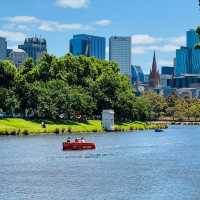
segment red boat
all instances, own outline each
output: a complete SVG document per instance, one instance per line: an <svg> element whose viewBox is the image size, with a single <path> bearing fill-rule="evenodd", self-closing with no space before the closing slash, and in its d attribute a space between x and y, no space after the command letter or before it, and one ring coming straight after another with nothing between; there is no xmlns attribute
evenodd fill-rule
<svg viewBox="0 0 200 200"><path fill-rule="evenodd" d="M65 142L63 142L63 150L91 150L96 149L96 145L95 143L87 142L81 140L77 140L77 139L73 142L69 141Z"/></svg>

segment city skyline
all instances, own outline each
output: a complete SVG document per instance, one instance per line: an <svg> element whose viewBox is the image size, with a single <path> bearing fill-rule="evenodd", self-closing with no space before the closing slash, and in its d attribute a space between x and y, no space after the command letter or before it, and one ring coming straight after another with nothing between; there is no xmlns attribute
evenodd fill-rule
<svg viewBox="0 0 200 200"><path fill-rule="evenodd" d="M22 44L25 37L30 37L36 34L47 39L48 48L48 52L59 56L63 55L69 51L69 40L75 34L83 33L105 37L107 39L106 44L107 48L106 57L108 60L108 48L109 44L108 39L111 36L132 36L132 64L137 65L141 65L145 73L148 73L151 66L153 51L156 50L159 68L163 65L172 65L175 54L175 50L181 46L185 46L185 32L191 28L195 28L198 24L198 19L199 13L197 7L197 2L193 0L191 2L178 0L175 2L172 0L165 2L165 8L163 11L163 3L157 0L153 0L150 2L125 0L124 2L118 2L112 5L112 13L109 8L112 2L104 0L100 2L96 0L84 1L76 0L72 1L64 0L47 0L44 2L19 0L17 3L9 0L1 4L2 10L0 17L0 36L7 37L9 48L17 47L18 44ZM181 3L182 5L181 10L176 11ZM10 8L10 3L16 4ZM81 12L81 16L77 14ZM151 19L147 17L151 15ZM173 19L176 15L176 20Z"/></svg>

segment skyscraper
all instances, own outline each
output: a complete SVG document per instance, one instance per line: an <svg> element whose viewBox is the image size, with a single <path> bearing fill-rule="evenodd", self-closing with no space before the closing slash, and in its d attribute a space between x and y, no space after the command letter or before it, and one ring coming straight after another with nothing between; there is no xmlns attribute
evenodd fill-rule
<svg viewBox="0 0 200 200"><path fill-rule="evenodd" d="M25 61L28 56L26 52L24 50L20 49L13 49L9 51L8 56L8 60L11 60L16 66L17 67L18 67Z"/></svg>
<svg viewBox="0 0 200 200"><path fill-rule="evenodd" d="M2 60L6 59L7 55L7 43L6 38L2 37L0 37L0 60Z"/></svg>
<svg viewBox="0 0 200 200"><path fill-rule="evenodd" d="M73 39L70 40L70 53L71 53L76 56L80 55L84 55L90 57L95 57L98 59L104 60L105 58L106 39L103 37L94 36L90 35L82 34L78 34L80 35L75 35L74 34Z"/></svg>
<svg viewBox="0 0 200 200"><path fill-rule="evenodd" d="M43 54L47 52L47 44L45 39L41 38L34 37L32 38L26 38L24 43L23 45L19 45L18 48L23 50L27 53L29 57L33 59L35 61L40 58Z"/></svg>
<svg viewBox="0 0 200 200"><path fill-rule="evenodd" d="M142 83L144 83L144 74L142 70L141 66L132 65L131 68L131 72L132 84L134 85Z"/></svg>
<svg viewBox="0 0 200 200"><path fill-rule="evenodd" d="M119 64L120 69L121 73L126 75L131 76L131 37L122 37L114 36L109 39L109 59L112 61L114 61Z"/></svg>
<svg viewBox="0 0 200 200"><path fill-rule="evenodd" d="M159 85L160 81L160 77L159 72L157 68L157 65L155 51L154 53L152 67L152 69L150 71L149 82L149 86L152 88L157 88Z"/></svg>
<svg viewBox="0 0 200 200"><path fill-rule="evenodd" d="M187 31L187 47L190 48L194 48L196 45L197 44L200 42L200 37L199 36L194 29L190 29L192 30Z"/></svg>
<svg viewBox="0 0 200 200"><path fill-rule="evenodd" d="M160 85L164 88L168 87L168 80L171 80L173 78L174 74L174 69L175 69L174 67L166 66L162 66L161 69L160 81Z"/></svg>
<svg viewBox="0 0 200 200"><path fill-rule="evenodd" d="M196 45L200 42L200 38L196 32L194 31L196 30L191 30L187 32L187 47L181 47L181 48L176 50L176 65L175 72L176 76L178 76L184 74L199 74L200 72L200 50L195 48Z"/></svg>

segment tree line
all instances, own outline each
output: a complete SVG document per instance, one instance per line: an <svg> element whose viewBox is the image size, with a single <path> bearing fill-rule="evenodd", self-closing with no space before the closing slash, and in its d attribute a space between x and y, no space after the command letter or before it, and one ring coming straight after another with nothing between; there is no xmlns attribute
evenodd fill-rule
<svg viewBox="0 0 200 200"><path fill-rule="evenodd" d="M135 96L135 92L128 77L121 75L117 64L113 62L99 60L92 57L65 55L64 57L58 58L52 55L46 54L40 59L35 64L32 59L27 59L18 69L10 61L0 61L0 112L5 112L10 114L19 113L23 117L43 118L57 120L61 118L68 120L83 120L99 118L103 109L114 109L116 120L121 122L139 120L155 120L165 116L170 116L174 118L182 116L185 117L200 117L200 104L198 100L192 101L179 98L175 95L169 98L165 98L154 93L148 93L138 97Z"/></svg>

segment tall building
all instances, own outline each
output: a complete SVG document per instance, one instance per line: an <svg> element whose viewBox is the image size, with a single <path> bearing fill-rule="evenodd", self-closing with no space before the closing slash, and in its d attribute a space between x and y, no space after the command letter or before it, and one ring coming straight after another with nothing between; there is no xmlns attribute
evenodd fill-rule
<svg viewBox="0 0 200 200"><path fill-rule="evenodd" d="M157 65L155 51L154 53L152 67L151 71L150 69L149 82L149 86L152 88L157 88L159 86L160 82L160 77L159 72L157 68Z"/></svg>
<svg viewBox="0 0 200 200"><path fill-rule="evenodd" d="M160 83L161 87L164 88L168 87L168 82L170 79L171 81L174 75L174 69L176 68L168 66L163 66L162 68L161 66L161 70Z"/></svg>
<svg viewBox="0 0 200 200"><path fill-rule="evenodd" d="M12 49L12 50L8 52L8 57L7 59L12 61L16 66L17 67L19 67L28 57L27 53L23 50L21 49Z"/></svg>
<svg viewBox="0 0 200 200"><path fill-rule="evenodd" d="M73 39L70 40L70 53L71 53L76 56L83 55L90 57L95 57L98 59L104 60L105 58L106 40L104 37L101 37L89 35L83 34L78 34L80 35L75 35L74 34Z"/></svg>
<svg viewBox="0 0 200 200"><path fill-rule="evenodd" d="M191 73L191 50L187 47L181 47L181 48L176 50L176 63L175 74L178 75L184 74Z"/></svg>
<svg viewBox="0 0 200 200"><path fill-rule="evenodd" d="M170 66L162 66L161 69L161 75L172 75L173 77L174 73L175 68Z"/></svg>
<svg viewBox="0 0 200 200"><path fill-rule="evenodd" d="M131 76L131 37L120 37L114 36L109 39L109 59L112 61L114 61L119 64L120 69L121 73L126 75Z"/></svg>
<svg viewBox="0 0 200 200"><path fill-rule="evenodd" d="M196 49L195 46L200 42L200 38L196 32L194 31L196 30L191 30L187 32L187 47L181 47L181 48L176 50L176 65L175 72L176 76L179 76L183 74L199 74L200 72L200 49Z"/></svg>
<svg viewBox="0 0 200 200"><path fill-rule="evenodd" d="M194 48L196 45L197 44L200 42L200 37L199 36L194 29L190 29L192 30L187 31L187 47L190 48Z"/></svg>
<svg viewBox="0 0 200 200"><path fill-rule="evenodd" d="M43 54L47 52L47 44L45 39L41 38L34 37L32 38L26 38L24 44L22 45L18 45L18 48L23 50L29 55L27 56L31 58L35 61L40 58Z"/></svg>
<svg viewBox="0 0 200 200"><path fill-rule="evenodd" d="M6 38L2 37L0 37L0 60L2 60L6 59L7 55L7 43Z"/></svg>
<svg viewBox="0 0 200 200"><path fill-rule="evenodd" d="M142 70L141 66L132 65L131 68L131 74L132 84L134 85L144 83L144 74Z"/></svg>

